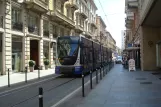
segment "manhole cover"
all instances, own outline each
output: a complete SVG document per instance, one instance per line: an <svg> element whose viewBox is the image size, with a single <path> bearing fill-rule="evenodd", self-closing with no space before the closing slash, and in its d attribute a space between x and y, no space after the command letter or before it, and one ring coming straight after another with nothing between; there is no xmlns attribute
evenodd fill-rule
<svg viewBox="0 0 161 107"><path fill-rule="evenodd" d="M146 78L136 78L136 80L146 80Z"/></svg>
<svg viewBox="0 0 161 107"><path fill-rule="evenodd" d="M158 72L154 73L151 74L155 75L160 75L161 73L156 73Z"/></svg>
<svg viewBox="0 0 161 107"><path fill-rule="evenodd" d="M152 84L152 82L140 82L140 84Z"/></svg>

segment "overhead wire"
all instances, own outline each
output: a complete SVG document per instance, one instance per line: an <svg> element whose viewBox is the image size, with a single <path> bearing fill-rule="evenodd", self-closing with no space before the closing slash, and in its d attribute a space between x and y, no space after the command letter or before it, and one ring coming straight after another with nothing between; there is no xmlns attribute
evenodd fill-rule
<svg viewBox="0 0 161 107"><path fill-rule="evenodd" d="M98 0L101 7L105 15L106 20L109 25L110 30L113 31L110 23L105 12L101 2L99 1L101 0Z"/></svg>

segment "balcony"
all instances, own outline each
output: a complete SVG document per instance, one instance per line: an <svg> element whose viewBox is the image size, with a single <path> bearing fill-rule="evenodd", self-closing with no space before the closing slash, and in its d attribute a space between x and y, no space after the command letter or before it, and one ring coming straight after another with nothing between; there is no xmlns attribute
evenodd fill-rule
<svg viewBox="0 0 161 107"><path fill-rule="evenodd" d="M128 29L132 29L133 26L127 23L126 22L125 27Z"/></svg>
<svg viewBox="0 0 161 107"><path fill-rule="evenodd" d="M76 25L75 30L76 32L81 33L83 32L83 27L79 26L81 25Z"/></svg>
<svg viewBox="0 0 161 107"><path fill-rule="evenodd" d="M57 10L53 11L51 11L50 14L52 16L52 20L56 21L60 24L61 24L70 28L74 28L75 26L75 25L74 21L69 18L62 13Z"/></svg>
<svg viewBox="0 0 161 107"><path fill-rule="evenodd" d="M126 25L125 26L130 29L133 27L134 20L133 20L126 18L125 21Z"/></svg>
<svg viewBox="0 0 161 107"><path fill-rule="evenodd" d="M85 12L85 9L81 9L80 14L82 17L82 18L87 19L88 18L88 14L86 10Z"/></svg>
<svg viewBox="0 0 161 107"><path fill-rule="evenodd" d="M84 37L86 37L90 39L93 37L90 35L91 34L87 32L89 31L86 31L82 33L86 36Z"/></svg>
<svg viewBox="0 0 161 107"><path fill-rule="evenodd" d="M0 28L3 28L3 16L0 16Z"/></svg>
<svg viewBox="0 0 161 107"><path fill-rule="evenodd" d="M48 0L24 0L24 2L27 6L28 9L31 9L37 12L43 13L47 13L48 9L48 3L49 5Z"/></svg>
<svg viewBox="0 0 161 107"><path fill-rule="evenodd" d="M28 32L36 35L39 35L39 30L37 26L30 26L29 24L28 28Z"/></svg>
<svg viewBox="0 0 161 107"><path fill-rule="evenodd" d="M96 21L92 21L90 22L91 26L95 27L97 30L97 26L95 22Z"/></svg>
<svg viewBox="0 0 161 107"><path fill-rule="evenodd" d="M128 0L127 3L127 9L131 11L133 11L137 9L138 9L139 3L138 5L138 0Z"/></svg>
<svg viewBox="0 0 161 107"><path fill-rule="evenodd" d="M126 12L126 15L128 19L134 20L134 13L132 12L128 12L130 11Z"/></svg>
<svg viewBox="0 0 161 107"><path fill-rule="evenodd" d="M75 10L79 9L78 0L71 0L71 7L75 9Z"/></svg>
<svg viewBox="0 0 161 107"><path fill-rule="evenodd" d="M23 31L23 23L21 22L12 22L12 29L15 30L19 31Z"/></svg>

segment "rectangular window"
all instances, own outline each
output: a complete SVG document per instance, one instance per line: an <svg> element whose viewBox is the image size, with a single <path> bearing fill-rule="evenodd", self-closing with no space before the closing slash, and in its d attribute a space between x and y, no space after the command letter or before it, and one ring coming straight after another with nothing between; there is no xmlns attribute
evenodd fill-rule
<svg viewBox="0 0 161 107"><path fill-rule="evenodd" d="M55 39L58 35L56 30L56 26L54 24L53 27L53 38Z"/></svg>
<svg viewBox="0 0 161 107"><path fill-rule="evenodd" d="M37 18L34 16L29 16L28 18L28 22L29 26L33 26L37 25Z"/></svg>
<svg viewBox="0 0 161 107"><path fill-rule="evenodd" d="M44 19L43 26L43 31L44 29L43 33L45 37L49 37L49 22L45 20Z"/></svg>
<svg viewBox="0 0 161 107"><path fill-rule="evenodd" d="M38 17L30 15L28 15L28 31L31 33L38 35L39 33L39 25L38 20L39 22Z"/></svg>
<svg viewBox="0 0 161 107"><path fill-rule="evenodd" d="M21 22L21 11L19 9L13 8L12 9L12 23Z"/></svg>
<svg viewBox="0 0 161 107"><path fill-rule="evenodd" d="M21 10L16 8L12 8L12 29L20 31L24 30L23 29L23 23L21 21Z"/></svg>

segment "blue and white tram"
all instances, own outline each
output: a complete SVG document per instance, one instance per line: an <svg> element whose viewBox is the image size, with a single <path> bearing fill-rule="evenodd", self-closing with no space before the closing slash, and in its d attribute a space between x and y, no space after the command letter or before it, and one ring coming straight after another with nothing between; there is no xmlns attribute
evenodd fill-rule
<svg viewBox="0 0 161 107"><path fill-rule="evenodd" d="M63 36L57 38L56 55L56 65L55 70L56 74L78 74L78 75L82 74L82 71L84 71L84 73L88 73L91 70L99 68L102 65L100 64L106 63L108 62L108 58L111 57L107 54L109 54L108 49L99 45L99 43L97 43L86 38L79 36ZM102 58L107 58L105 59L100 59ZM102 52L103 51L105 52Z"/></svg>

